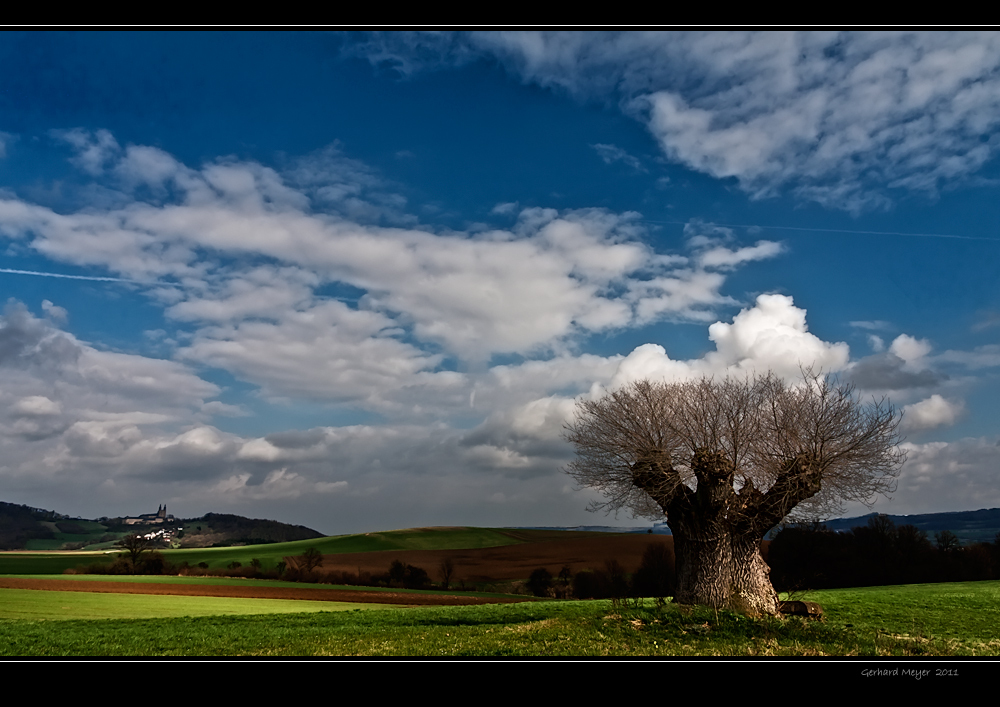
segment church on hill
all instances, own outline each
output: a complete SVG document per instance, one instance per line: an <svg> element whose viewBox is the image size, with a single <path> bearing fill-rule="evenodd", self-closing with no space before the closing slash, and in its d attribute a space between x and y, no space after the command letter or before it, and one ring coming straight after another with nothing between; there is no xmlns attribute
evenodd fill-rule
<svg viewBox="0 0 1000 707"><path fill-rule="evenodd" d="M168 515L166 511L166 504L158 505L158 511L154 514L145 514L133 517L126 517L123 522L127 525L139 524L143 525L152 524L162 524L167 522L171 522L175 519L173 515Z"/></svg>

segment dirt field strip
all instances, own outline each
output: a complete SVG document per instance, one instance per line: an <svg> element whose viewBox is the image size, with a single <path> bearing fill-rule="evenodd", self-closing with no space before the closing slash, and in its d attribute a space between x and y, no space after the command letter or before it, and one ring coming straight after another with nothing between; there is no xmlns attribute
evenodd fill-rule
<svg viewBox="0 0 1000 707"><path fill-rule="evenodd" d="M241 586L160 584L92 581L82 582L54 579L25 579L14 577L0 577L0 588L107 593L167 595L281 599L410 605L415 606L444 606L504 603L530 600L526 598L498 598L437 594L427 594L315 588Z"/></svg>

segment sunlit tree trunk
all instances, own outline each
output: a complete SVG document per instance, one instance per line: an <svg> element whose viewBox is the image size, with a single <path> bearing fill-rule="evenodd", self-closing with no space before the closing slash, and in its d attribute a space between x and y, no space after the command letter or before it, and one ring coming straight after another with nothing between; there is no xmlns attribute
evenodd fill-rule
<svg viewBox="0 0 1000 707"><path fill-rule="evenodd" d="M673 518L668 522L673 533L676 562L676 589L674 601L684 604L700 604L722 609L728 609L751 615L778 614L778 598L769 579L769 568L760 554L760 536L735 534L724 518L705 523L705 519L692 523L689 519Z"/></svg>

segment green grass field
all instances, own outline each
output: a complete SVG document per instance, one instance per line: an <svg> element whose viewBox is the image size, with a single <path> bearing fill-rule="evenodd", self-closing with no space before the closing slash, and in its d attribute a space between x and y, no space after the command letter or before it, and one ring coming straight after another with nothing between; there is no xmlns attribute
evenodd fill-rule
<svg viewBox="0 0 1000 707"><path fill-rule="evenodd" d="M431 550L483 548L586 535L590 533L547 530L501 529L463 527L459 528L425 528L328 537L318 539L261 545L214 548L167 550L160 551L170 562L179 565L185 561L194 566L204 561L211 568L223 568L235 561L247 566L253 558L261 560L263 570L272 569L285 557L300 555L308 548L314 547L323 554L335 554L392 550ZM96 562L112 563L118 555L114 552L106 553L82 551L62 554L0 552L0 574L59 574L68 569Z"/></svg>
<svg viewBox="0 0 1000 707"><path fill-rule="evenodd" d="M402 608L343 611L344 606L327 606L317 612L309 603L311 613L282 613L285 608L260 608L260 615L243 615L254 609L249 600L226 600L229 614L203 615L195 608L179 609L183 616L174 613L173 600L190 601L187 597L138 597L135 605L120 604L113 618L95 618L101 600L80 592L24 592L21 618L0 618L0 656L691 656L999 656L997 601L1000 596L1000 581L813 592L805 597L825 605L824 621L761 619L646 600L640 605L615 605L606 601L554 601L462 607ZM121 602L122 595L108 595L112 603Z"/></svg>
<svg viewBox="0 0 1000 707"><path fill-rule="evenodd" d="M390 605L319 601L147 595L139 594L105 594L101 593L0 589L0 620L21 619L56 621L68 619L96 619L129 620L139 617L158 618L280 614L367 609L392 609Z"/></svg>
<svg viewBox="0 0 1000 707"><path fill-rule="evenodd" d="M482 606L408 608L302 600L251 599L0 589L0 656L18 656L654 656L1000 656L1000 581L816 591L796 598L818 601L826 609L823 621L753 619L729 613L653 602L615 604L605 601L548 601ZM259 558L265 569L312 546L325 554L394 550L482 548L568 537L565 531L441 528L350 535L271 545L166 551L171 562L208 563L212 568ZM0 553L0 574L57 577L80 584L109 581L175 584L289 586L287 582L222 578L61 575L63 570L95 561L96 553ZM293 584L297 589L330 589L329 585Z"/></svg>
<svg viewBox="0 0 1000 707"><path fill-rule="evenodd" d="M51 521L40 523L52 531L55 537L51 539L32 539L27 541L26 548L30 550L42 551L49 550L58 550L64 543L92 541L98 540L107 533L106 527L95 521L78 520L71 523L88 532L84 533L64 533L59 530L56 523Z"/></svg>

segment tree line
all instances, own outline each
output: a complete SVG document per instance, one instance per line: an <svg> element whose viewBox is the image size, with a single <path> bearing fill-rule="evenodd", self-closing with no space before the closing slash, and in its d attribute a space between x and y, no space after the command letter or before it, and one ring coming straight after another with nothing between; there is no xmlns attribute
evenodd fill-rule
<svg viewBox="0 0 1000 707"><path fill-rule="evenodd" d="M787 527L781 530L770 543L768 554L772 582L778 590L814 589L1000 579L1000 534L990 543L976 543L963 546L955 535L947 530L936 533L933 540L913 525L897 525L884 515L871 517L867 525L844 532L831 531L821 524Z"/></svg>

